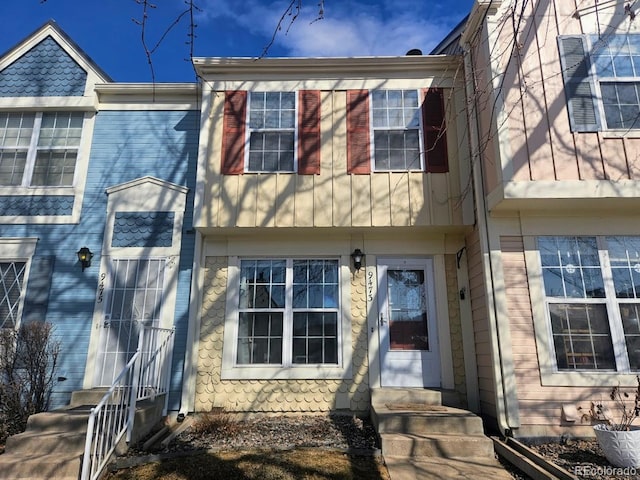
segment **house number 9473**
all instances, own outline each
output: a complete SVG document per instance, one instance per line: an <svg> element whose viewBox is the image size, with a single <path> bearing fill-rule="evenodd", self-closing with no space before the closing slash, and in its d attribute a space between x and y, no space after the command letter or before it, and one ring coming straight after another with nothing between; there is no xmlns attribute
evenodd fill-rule
<svg viewBox="0 0 640 480"><path fill-rule="evenodd" d="M369 270L367 273L367 298L369 302L372 302L374 297L374 275L373 271Z"/></svg>

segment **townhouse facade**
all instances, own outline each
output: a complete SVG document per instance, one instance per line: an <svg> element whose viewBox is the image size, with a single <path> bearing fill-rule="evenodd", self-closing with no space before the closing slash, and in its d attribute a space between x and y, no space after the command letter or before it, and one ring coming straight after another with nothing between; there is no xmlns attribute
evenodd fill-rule
<svg viewBox="0 0 640 480"><path fill-rule="evenodd" d="M186 376L185 403L196 412L219 406L234 411L286 412L343 411L366 413L370 405L370 389L381 387L445 388L455 393L461 405L477 404L474 344L467 306L463 298L467 288L464 241L473 224L472 197L467 188L470 178L465 118L456 114L465 106L460 60L452 57L407 56L390 58L274 59L196 58L193 63L202 79L203 95L194 225L197 233L194 292L200 292L192 318L190 371Z"/></svg>
<svg viewBox="0 0 640 480"><path fill-rule="evenodd" d="M566 433L579 436L592 436L591 426L580 418L593 401L614 408L608 397L613 386L634 387L640 366L639 300L640 296L640 232L637 221L640 202L638 124L640 109L638 90L639 26L632 6L627 2L557 1L478 1L457 40L466 68L477 222L473 232L465 238L470 258L470 281L477 343L482 329L487 328L491 357L478 363L482 414L493 417L500 430L521 437L556 436Z"/></svg>
<svg viewBox="0 0 640 480"><path fill-rule="evenodd" d="M55 23L50 21L0 57L0 292L0 328L18 328L23 322L42 321L52 323L61 352L50 408L66 405L73 391L109 385L136 349L139 324L175 329L169 407L179 409L187 326L193 250L191 224L199 127L198 90L194 84L151 85L114 83ZM82 265L77 254L82 253L88 261Z"/></svg>

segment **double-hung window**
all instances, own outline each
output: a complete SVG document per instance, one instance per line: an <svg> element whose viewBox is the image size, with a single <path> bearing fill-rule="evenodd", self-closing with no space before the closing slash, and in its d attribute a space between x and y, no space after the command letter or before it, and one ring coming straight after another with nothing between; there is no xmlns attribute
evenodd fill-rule
<svg viewBox="0 0 640 480"><path fill-rule="evenodd" d="M600 36L595 35L565 36L559 38L562 67L572 131L625 130L640 128L640 34L612 34Z"/></svg>
<svg viewBox="0 0 640 480"><path fill-rule="evenodd" d="M296 170L295 148L296 130L296 92L250 92L249 99L248 117L249 147L247 171L252 172L292 172Z"/></svg>
<svg viewBox="0 0 640 480"><path fill-rule="evenodd" d="M82 112L49 112L27 113L1 112L0 117L0 186L47 186L56 187L73 185L84 116Z"/></svg>
<svg viewBox="0 0 640 480"><path fill-rule="evenodd" d="M639 371L640 367L640 237L539 237L538 242L547 312L550 324L557 371L594 370Z"/></svg>
<svg viewBox="0 0 640 480"><path fill-rule="evenodd" d="M419 98L419 92L415 90L375 90L371 92L372 106L372 117L375 171L396 171L419 170L424 170L421 153L420 122L421 112Z"/></svg>
<svg viewBox="0 0 640 480"><path fill-rule="evenodd" d="M631 129L640 128L640 35L614 35L607 39L597 40L592 37L592 58L600 88L603 108L607 129Z"/></svg>
<svg viewBox="0 0 640 480"><path fill-rule="evenodd" d="M240 265L240 286L238 302L238 321L235 365L240 366L268 366L291 367L306 365L322 365L335 366L339 364L340 327L339 310L339 261L332 259L262 259L256 260L244 259Z"/></svg>

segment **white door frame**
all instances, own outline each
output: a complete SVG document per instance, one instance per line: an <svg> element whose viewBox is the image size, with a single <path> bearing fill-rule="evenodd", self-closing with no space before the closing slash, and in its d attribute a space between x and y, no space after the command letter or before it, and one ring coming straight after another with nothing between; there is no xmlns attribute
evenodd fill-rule
<svg viewBox="0 0 640 480"><path fill-rule="evenodd" d="M437 317L434 263L433 258L378 258L376 271L377 275L378 311L377 327L379 338L380 386L397 387L403 386L410 387L428 387L439 388L442 384L442 371L440 353L440 341ZM424 294L426 305L427 323L429 342L429 350L391 350L388 341L388 324L385 318L388 303L387 294L387 273L390 268L396 268L419 269L424 271ZM398 366L401 370L394 373L390 366Z"/></svg>

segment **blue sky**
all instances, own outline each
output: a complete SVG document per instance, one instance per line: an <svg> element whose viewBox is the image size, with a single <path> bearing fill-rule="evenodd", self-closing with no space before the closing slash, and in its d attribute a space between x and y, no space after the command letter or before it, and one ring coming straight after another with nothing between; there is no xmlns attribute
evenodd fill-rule
<svg viewBox="0 0 640 480"><path fill-rule="evenodd" d="M471 10L473 0L360 0L303 0L301 13L289 30L279 32L267 56L276 57L299 56L346 56L403 55L412 48L418 48L427 53ZM152 79L141 42L141 28L132 19L142 19L142 7L134 0L45 0L0 0L0 52L4 53L51 18L108 74L117 82L146 82ZM290 0L195 0L202 11L197 13L195 56L223 56L252 57L259 56L272 37L275 27ZM194 82L193 71L188 61L189 53L187 45L188 22L186 16L167 36L154 54L155 79L159 82ZM184 0L150 0L157 6L148 13L148 43L154 45L165 30L186 7ZM324 5L324 18L316 22L320 2Z"/></svg>

